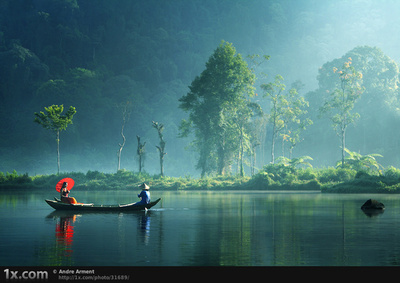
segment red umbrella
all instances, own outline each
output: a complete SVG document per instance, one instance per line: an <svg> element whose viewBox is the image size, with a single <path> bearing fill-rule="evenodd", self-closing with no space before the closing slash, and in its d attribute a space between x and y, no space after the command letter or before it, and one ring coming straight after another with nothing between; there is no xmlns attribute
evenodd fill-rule
<svg viewBox="0 0 400 283"><path fill-rule="evenodd" d="M70 190L71 190L74 185L75 182L74 181L72 178L65 178L61 180L56 184L56 191L59 192L61 191L62 186L64 182L67 182L68 184L67 189Z"/></svg>

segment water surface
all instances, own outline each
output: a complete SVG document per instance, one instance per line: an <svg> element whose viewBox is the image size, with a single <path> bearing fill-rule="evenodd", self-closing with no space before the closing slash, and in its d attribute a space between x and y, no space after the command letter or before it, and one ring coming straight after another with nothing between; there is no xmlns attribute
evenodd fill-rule
<svg viewBox="0 0 400 283"><path fill-rule="evenodd" d="M162 202L148 212L112 213L86 213L56 212L43 201L56 196L57 192L2 191L0 195L0 220L2 224L0 231L0 266L48 265L109 266L188 266L193 265L218 266L222 265L233 266L365 266L370 265L383 266L400 264L400 195L329 194L302 192L262 192L258 191L232 192L152 192L152 200L162 196ZM137 192L113 191L102 193L75 191L73 195L81 202L92 202L98 204L128 203L137 201ZM384 203L387 208L383 214L366 215L359 208L369 198L374 198Z"/></svg>

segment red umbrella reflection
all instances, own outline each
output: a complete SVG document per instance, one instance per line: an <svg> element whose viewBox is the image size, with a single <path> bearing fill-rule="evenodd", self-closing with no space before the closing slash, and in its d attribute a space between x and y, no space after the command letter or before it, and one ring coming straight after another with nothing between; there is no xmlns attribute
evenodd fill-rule
<svg viewBox="0 0 400 283"><path fill-rule="evenodd" d="M73 252L72 248L73 238L74 228L72 224L73 223L74 223L76 219L76 215L65 217L60 217L59 221L56 225L56 237L57 243L58 243L62 244L65 249L66 255L66 256L70 256Z"/></svg>

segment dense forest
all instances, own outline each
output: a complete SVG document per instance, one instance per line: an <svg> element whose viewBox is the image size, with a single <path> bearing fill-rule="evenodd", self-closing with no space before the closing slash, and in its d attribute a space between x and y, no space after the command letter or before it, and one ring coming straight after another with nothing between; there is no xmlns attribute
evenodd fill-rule
<svg viewBox="0 0 400 283"><path fill-rule="evenodd" d="M397 1L299 1L179 0L173 1L99 0L95 1L63 0L6 0L0 3L0 171L16 171L32 174L56 173L57 167L55 134L33 123L34 114L53 104L76 107L73 123L60 133L61 171L117 171L122 126L126 142L121 153L120 168L139 171L138 141L140 136L143 153L140 157L144 171L154 174L159 172L160 143L165 142L164 171L167 176L198 176L203 173L240 173L242 164L247 175L282 155L288 157L310 156L314 167L335 166L341 159L341 139L332 126L338 120L323 107L341 89L340 84L348 67L361 74L358 97L353 97L353 105L347 105L355 119L346 127L346 147L350 153L373 154L382 166L400 166L399 101L399 67L400 57L396 37L400 23L397 17L400 7ZM230 158L230 163L202 169L199 165L200 148L192 145L196 138L193 132L182 138L182 120L187 121L189 113L182 108L182 101L193 89L197 78L207 71L209 63L220 47L229 45L254 77L250 78L252 91L245 101L258 104L263 112L261 117L252 114L249 118L257 128L259 145L251 149L250 134L241 135L241 141L248 137L248 144L238 143ZM291 130L276 132L271 117L278 116L273 106L274 91L280 89L288 98L293 97L302 102L298 116L307 123L299 134L295 147L290 147ZM163 124L163 138L161 142L155 123ZM276 154L271 156L272 145Z"/></svg>

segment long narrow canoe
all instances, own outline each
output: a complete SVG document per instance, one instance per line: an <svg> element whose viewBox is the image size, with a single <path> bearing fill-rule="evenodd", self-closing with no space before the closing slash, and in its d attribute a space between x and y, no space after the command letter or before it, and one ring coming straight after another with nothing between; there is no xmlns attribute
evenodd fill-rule
<svg viewBox="0 0 400 283"><path fill-rule="evenodd" d="M48 204L53 208L57 210L85 211L96 211L113 212L134 211L138 211L142 210L149 209L157 204L161 199L161 197L155 201L151 202L147 204L134 203L121 205L105 205L83 204L67 204L62 202L58 200L45 200L47 204Z"/></svg>

